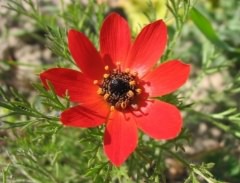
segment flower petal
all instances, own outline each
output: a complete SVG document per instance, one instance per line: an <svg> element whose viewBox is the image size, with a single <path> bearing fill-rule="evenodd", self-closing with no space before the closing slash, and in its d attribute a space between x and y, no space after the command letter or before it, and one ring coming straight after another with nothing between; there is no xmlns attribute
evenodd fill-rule
<svg viewBox="0 0 240 183"><path fill-rule="evenodd" d="M82 33L75 30L69 30L68 35L68 46L72 56L78 66L82 71L85 75L92 79L99 79L102 77L104 70L104 65L102 60L99 54L96 49L86 36Z"/></svg>
<svg viewBox="0 0 240 183"><path fill-rule="evenodd" d="M165 48L167 41L167 29L165 24L162 20L158 20L144 27L140 33L137 37L130 51L128 56L127 61L124 66L132 69L138 72L140 77L144 75L160 58Z"/></svg>
<svg viewBox="0 0 240 183"><path fill-rule="evenodd" d="M81 73L77 71L71 69L61 68L52 68L40 74L40 77L42 81L46 88L48 88L47 79L52 84L57 95L62 97L66 95L67 91L70 98L70 100L74 102L89 103L89 102L97 100L98 97L97 92L98 87L97 86L93 84L92 80L89 79Z"/></svg>
<svg viewBox="0 0 240 183"><path fill-rule="evenodd" d="M131 43L131 35L130 30L128 24L126 20L116 13L111 13L105 20L102 26L100 33L100 52L103 58L108 59L113 63L125 61L127 56L128 51Z"/></svg>
<svg viewBox="0 0 240 183"><path fill-rule="evenodd" d="M190 65L189 65L177 60L172 60L174 61L169 61L162 64L157 68L151 72L144 76L143 80L147 82L145 86L145 90L149 95L151 97L161 96L170 93L174 91L184 84L188 78L190 73Z"/></svg>
<svg viewBox="0 0 240 183"><path fill-rule="evenodd" d="M101 103L96 103L95 105L81 106L76 106L68 109L62 112L60 121L65 125L68 126L85 128L89 128L98 126L106 122L106 119L109 112L109 110L106 106L99 104Z"/></svg>
<svg viewBox="0 0 240 183"><path fill-rule="evenodd" d="M107 156L114 165L119 166L124 162L127 158L135 149L137 145L138 138L137 131L137 127L135 122L133 118L129 118L125 119L125 117L123 113L118 112L114 112L111 119L108 121L104 137L104 149Z"/></svg>
<svg viewBox="0 0 240 183"><path fill-rule="evenodd" d="M146 101L146 106L139 109L142 111L134 114L134 115L137 125L143 132L147 134L151 137L157 139L170 139L174 138L180 133L182 125L182 119L180 113L180 111L174 106L170 104L163 102L155 100L153 101Z"/></svg>

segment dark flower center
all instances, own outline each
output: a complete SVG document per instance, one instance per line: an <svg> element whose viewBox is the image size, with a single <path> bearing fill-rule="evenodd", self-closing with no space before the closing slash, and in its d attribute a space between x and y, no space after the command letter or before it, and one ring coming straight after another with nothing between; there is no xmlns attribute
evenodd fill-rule
<svg viewBox="0 0 240 183"><path fill-rule="evenodd" d="M109 84L109 89L110 93L111 93L116 96L119 97L120 97L126 94L130 89L129 81L122 78L121 77L120 75L116 75L113 79L112 77L111 80Z"/></svg>
<svg viewBox="0 0 240 183"><path fill-rule="evenodd" d="M104 100L105 100L110 104L111 108L112 109L116 109L121 110L126 109L129 105L133 104L136 97L137 96L141 93L141 89L139 88L138 87L138 80L137 73L131 73L129 69L125 70L127 71L122 71L118 68L111 71L108 71L108 67L106 65L105 70L109 73L105 73L103 76L103 80L99 84L98 81L95 81L96 85L98 82L99 88L97 92L98 94L103 96Z"/></svg>

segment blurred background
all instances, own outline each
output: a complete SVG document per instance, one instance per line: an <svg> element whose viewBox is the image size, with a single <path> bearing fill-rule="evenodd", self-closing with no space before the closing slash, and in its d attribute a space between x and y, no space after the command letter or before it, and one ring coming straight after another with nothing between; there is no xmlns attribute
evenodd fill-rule
<svg viewBox="0 0 240 183"><path fill-rule="evenodd" d="M240 183L240 60L240 1L234 0L200 0L196 1L162 0L145 0L141 1L133 0L85 0L79 1L75 0L21 0L0 0L0 82L1 92L0 101L0 174L4 182L92 182L91 174L86 176L87 165L81 165L84 161L89 164L87 154L82 151L87 147L91 148L91 144L83 145L79 134L79 129L62 129L57 125L50 125L41 118L26 115L27 107L35 106L39 110L57 116L61 110L49 110L49 106L42 105L42 101L34 83L40 83L38 74L45 69L56 66L71 67L71 58L66 47L66 31L72 27L88 35L98 48L98 36L102 21L108 13L114 11L120 14L128 20L132 28L133 39L145 24L158 19L163 19L167 23L169 38L168 47L161 61L178 58L192 65L191 80L175 95L168 96L174 103L176 99L184 115L184 130L181 146L185 150L178 153L190 163L215 163L213 167L209 164L214 181L210 175L209 181L205 180L198 175L196 182L216 182L216 180L234 183ZM191 173L182 162L166 154L163 159L161 182L168 182L172 183L190 180ZM149 182L148 176L143 176L140 180L133 178L128 180L126 176L135 177L136 172L123 168L121 177L125 177L122 182ZM185 131L189 138L184 139ZM101 182L100 178L93 181L94 182ZM121 182L119 178L114 182ZM146 168L148 175L150 170ZM11 102L15 102L11 107ZM80 153L82 156L79 160Z"/></svg>

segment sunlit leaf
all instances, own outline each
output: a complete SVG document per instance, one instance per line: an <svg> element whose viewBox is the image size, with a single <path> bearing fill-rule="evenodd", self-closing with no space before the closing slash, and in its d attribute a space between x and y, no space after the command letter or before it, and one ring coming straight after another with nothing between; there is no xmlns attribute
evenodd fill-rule
<svg viewBox="0 0 240 183"><path fill-rule="evenodd" d="M190 12L190 15L191 19L197 27L203 34L208 40L218 47L226 49L228 48L226 44L221 40L217 34L217 33L213 28L210 21L203 15L200 11L193 7Z"/></svg>

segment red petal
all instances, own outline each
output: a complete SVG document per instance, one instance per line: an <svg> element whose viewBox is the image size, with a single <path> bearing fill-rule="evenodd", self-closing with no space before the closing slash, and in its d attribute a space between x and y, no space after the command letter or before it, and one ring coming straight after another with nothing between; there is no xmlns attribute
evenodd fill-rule
<svg viewBox="0 0 240 183"><path fill-rule="evenodd" d="M68 109L61 113L61 120L64 125L69 126L76 127L89 128L98 126L106 122L106 119L109 112L109 110L106 105L101 105L101 103L95 103L95 105L81 106L76 106Z"/></svg>
<svg viewBox="0 0 240 183"><path fill-rule="evenodd" d="M78 66L82 71L85 74L90 78L93 79L99 79L102 77L104 70L104 65L99 54L96 49L86 36L82 33L75 30L70 30L68 33L68 43L69 49L73 58Z"/></svg>
<svg viewBox="0 0 240 183"><path fill-rule="evenodd" d="M139 72L139 75L142 76L159 60L165 48L167 41L167 29L165 24L162 20L158 20L158 21L152 23L143 28L139 35L137 37L130 51L125 67L127 67Z"/></svg>
<svg viewBox="0 0 240 183"><path fill-rule="evenodd" d="M142 112L134 115L137 125L143 132L147 134L151 137L157 139L170 139L174 138L180 133L182 125L182 119L180 113L180 111L174 106L170 104L163 102L155 100L153 101L146 101L146 106L139 109L142 111Z"/></svg>
<svg viewBox="0 0 240 183"><path fill-rule="evenodd" d="M130 30L128 24L126 20L116 13L111 13L105 20L102 26L100 34L100 51L102 56L106 59L108 59L113 63L125 61L131 42L131 35Z"/></svg>
<svg viewBox="0 0 240 183"><path fill-rule="evenodd" d="M97 86L93 84L93 81L89 79L81 73L77 71L71 69L59 68L54 68L46 71L40 74L40 77L42 81L46 88L48 88L47 81L48 79L53 86L57 95L62 97L66 95L67 91L70 98L70 100L75 102L88 103L97 100L98 97L97 92L98 87Z"/></svg>
<svg viewBox="0 0 240 183"><path fill-rule="evenodd" d="M113 116L112 117L107 124L105 133L104 138L104 149L106 154L112 163L117 166L120 166L135 149L137 145L138 138L137 131L137 127L135 122L133 118L129 118L125 119L124 114L119 112L114 112Z"/></svg>
<svg viewBox="0 0 240 183"><path fill-rule="evenodd" d="M180 61L174 60L173 61L169 61L162 64L156 69L144 76L143 80L147 82L145 86L145 92L147 92L151 97L160 96L173 92L185 83L189 76L190 70L190 65L184 63Z"/></svg>

